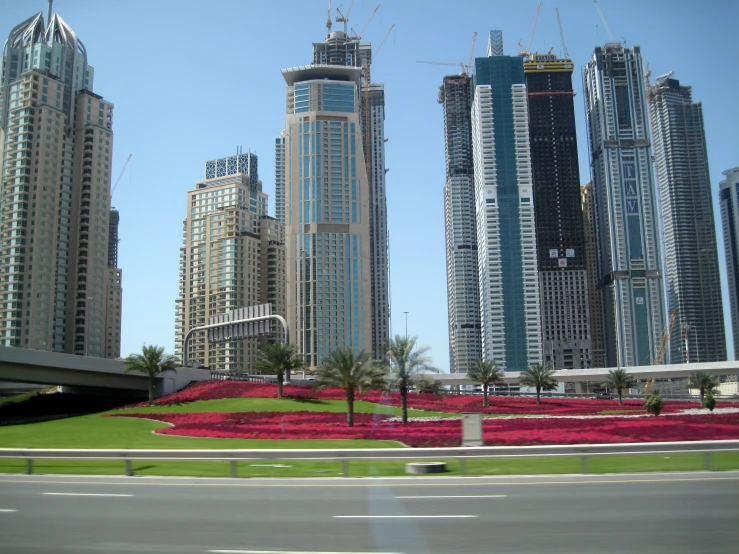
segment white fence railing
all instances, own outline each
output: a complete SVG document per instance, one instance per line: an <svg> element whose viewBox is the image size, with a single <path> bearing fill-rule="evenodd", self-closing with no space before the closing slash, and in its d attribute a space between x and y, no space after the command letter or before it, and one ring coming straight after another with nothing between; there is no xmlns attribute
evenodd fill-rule
<svg viewBox="0 0 739 554"><path fill-rule="evenodd" d="M340 461L342 465L342 475L349 477L349 462L355 460L403 460L407 461L455 459L459 461L461 474L466 474L465 459L502 459L556 457L579 457L581 461L581 473L588 473L588 459L592 457L634 455L656 455L674 453L691 454L703 454L703 469L711 470L711 454L719 452L739 452L739 440L708 441L567 445L508 447L501 447L362 449L324 450L319 449L303 450L290 449L270 450L134 450L38 449L0 448L0 459L21 459L26 461L26 474L33 474L35 460L63 459L70 460L115 460L124 462L124 474L133 476L132 462L146 460L181 461L229 461L231 477L237 477L239 461L258 460L309 460Z"/></svg>

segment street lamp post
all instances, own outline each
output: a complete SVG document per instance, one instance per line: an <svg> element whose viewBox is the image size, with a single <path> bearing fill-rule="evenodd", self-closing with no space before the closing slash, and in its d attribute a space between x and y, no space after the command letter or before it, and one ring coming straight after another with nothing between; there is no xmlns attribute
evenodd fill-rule
<svg viewBox="0 0 739 554"><path fill-rule="evenodd" d="M408 311L404 311L405 317L405 335L406 341L408 338L408 316L409 312Z"/></svg>

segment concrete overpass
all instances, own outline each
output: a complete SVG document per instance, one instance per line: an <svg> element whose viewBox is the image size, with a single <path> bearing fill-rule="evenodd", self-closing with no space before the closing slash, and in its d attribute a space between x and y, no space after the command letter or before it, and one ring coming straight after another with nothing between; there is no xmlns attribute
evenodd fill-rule
<svg viewBox="0 0 739 554"><path fill-rule="evenodd" d="M0 347L0 381L64 386L76 392L83 392L87 390L108 391L139 396L148 394L148 377L135 373L124 373L123 361L9 347ZM181 367L175 372L167 373L157 379L156 390L157 395L169 394L180 389L192 381L210 380L209 370Z"/></svg>
<svg viewBox="0 0 739 554"><path fill-rule="evenodd" d="M739 362L733 361L715 362L627 367L625 369L639 381L654 379L680 379L687 378L692 373L699 370L704 370L714 375L739 375ZM575 383L577 388L577 383L596 382L603 382L612 368L591 368L587 369L568 370L564 369L556 371L553 377L560 383ZM467 378L466 374L450 374L432 374L428 376L445 385L472 385L477 384ZM518 385L520 372L505 372L505 381L510 385Z"/></svg>

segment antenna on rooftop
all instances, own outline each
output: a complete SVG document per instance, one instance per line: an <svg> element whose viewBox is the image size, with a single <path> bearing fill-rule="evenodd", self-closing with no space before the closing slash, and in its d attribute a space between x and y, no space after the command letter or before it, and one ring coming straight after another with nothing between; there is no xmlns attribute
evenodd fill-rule
<svg viewBox="0 0 739 554"><path fill-rule="evenodd" d="M52 13L53 0L49 0L48 3L48 12L47 23L51 23Z"/></svg>

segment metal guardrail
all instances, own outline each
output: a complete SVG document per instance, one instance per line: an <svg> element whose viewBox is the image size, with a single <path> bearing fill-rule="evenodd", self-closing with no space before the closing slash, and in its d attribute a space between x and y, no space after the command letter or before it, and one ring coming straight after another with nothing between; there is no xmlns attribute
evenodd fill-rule
<svg viewBox="0 0 739 554"><path fill-rule="evenodd" d="M188 461L230 461L231 477L237 478L237 462L252 460L330 460L342 462L342 475L349 477L349 462L363 460L404 460L411 461L435 459L454 459L460 461L460 474L466 474L465 459L501 459L551 457L579 457L581 461L581 473L588 473L588 459L592 457L630 455L655 455L673 453L704 454L704 470L711 470L711 454L717 452L739 452L739 440L701 441L609 444L496 447L472 447L323 450L319 449L241 450L142 450L32 449L0 448L0 459L26 459L26 474L33 474L34 460L58 459L79 460L112 460L124 462L124 473L128 476L134 475L131 462L143 460Z"/></svg>

